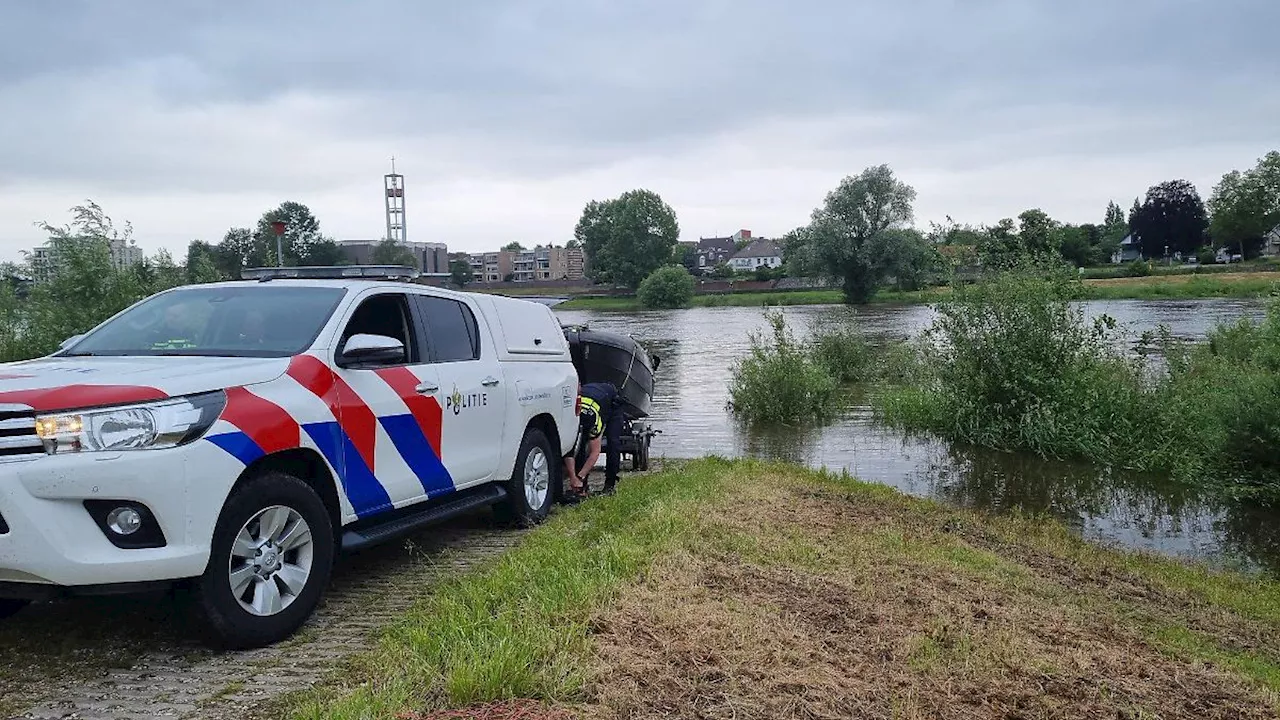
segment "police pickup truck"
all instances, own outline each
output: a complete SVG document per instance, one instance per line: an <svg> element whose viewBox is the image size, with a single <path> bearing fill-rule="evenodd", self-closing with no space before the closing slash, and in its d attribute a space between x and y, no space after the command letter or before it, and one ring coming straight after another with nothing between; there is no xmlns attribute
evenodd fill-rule
<svg viewBox="0 0 1280 720"><path fill-rule="evenodd" d="M487 504L514 522L530 524L545 518L560 488L560 461L575 440L577 379L564 334L548 306L484 294L454 292L409 282L417 273L405 267L354 266L331 268L277 268L245 271L244 280L174 288L137 303L44 358L0 365L0 617L15 614L29 601L67 595L140 591L177 585L187 588L218 646L240 648L270 644L291 635L312 614L325 590L336 554L389 540Z"/></svg>

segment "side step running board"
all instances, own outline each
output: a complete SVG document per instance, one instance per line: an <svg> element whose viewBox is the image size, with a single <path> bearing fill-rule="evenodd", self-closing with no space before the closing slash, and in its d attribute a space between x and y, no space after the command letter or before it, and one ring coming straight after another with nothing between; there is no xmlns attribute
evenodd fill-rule
<svg viewBox="0 0 1280 720"><path fill-rule="evenodd" d="M505 500L507 496L506 488L497 485L488 485L481 488L449 499L437 504L433 503L422 510L364 527L348 529L342 534L341 551L346 552L360 550L392 540L431 525L442 522L467 512Z"/></svg>

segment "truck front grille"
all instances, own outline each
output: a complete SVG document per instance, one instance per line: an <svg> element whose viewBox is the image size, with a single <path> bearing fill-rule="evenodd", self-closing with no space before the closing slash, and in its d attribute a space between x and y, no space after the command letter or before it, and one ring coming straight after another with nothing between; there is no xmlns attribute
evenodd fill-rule
<svg viewBox="0 0 1280 720"><path fill-rule="evenodd" d="M43 452L43 446L36 432L34 411L27 406L11 405L0 405L0 458L11 456L31 455Z"/></svg>

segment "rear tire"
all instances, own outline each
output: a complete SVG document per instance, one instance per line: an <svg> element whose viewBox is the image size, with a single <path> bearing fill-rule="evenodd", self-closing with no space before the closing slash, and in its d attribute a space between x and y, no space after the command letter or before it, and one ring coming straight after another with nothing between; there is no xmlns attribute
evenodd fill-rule
<svg viewBox="0 0 1280 720"><path fill-rule="evenodd" d="M21 599L0 598L0 619L4 619L14 615L26 607L30 601Z"/></svg>
<svg viewBox="0 0 1280 720"><path fill-rule="evenodd" d="M233 492L224 507L215 530L208 567L195 584L195 601L207 624L211 642L224 649L241 649L261 647L288 638L312 615L329 581L335 552L334 533L329 512L316 492L301 479L271 470L249 480Z"/></svg>
<svg viewBox="0 0 1280 720"><path fill-rule="evenodd" d="M495 507L499 519L523 527L533 526L546 519L560 487L560 465L545 434L539 428L527 428L521 444L511 478L506 484L508 496L505 502Z"/></svg>

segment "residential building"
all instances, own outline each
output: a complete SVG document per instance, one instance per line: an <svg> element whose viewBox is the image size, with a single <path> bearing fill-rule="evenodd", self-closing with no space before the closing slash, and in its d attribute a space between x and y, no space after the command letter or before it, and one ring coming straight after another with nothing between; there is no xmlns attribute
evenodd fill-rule
<svg viewBox="0 0 1280 720"><path fill-rule="evenodd" d="M732 256L737 252L737 241L751 239L751 231L743 229L728 237L720 237L700 238L697 244L697 267L699 271L704 273L709 272L722 263L727 263Z"/></svg>
<svg viewBox="0 0 1280 720"><path fill-rule="evenodd" d="M570 280L579 280L584 279L587 267L585 252L581 247L576 248L566 248L566 278Z"/></svg>
<svg viewBox="0 0 1280 720"><path fill-rule="evenodd" d="M528 282L536 279L535 270L536 259L534 250L523 250L515 254L513 264L512 279L517 282Z"/></svg>
<svg viewBox="0 0 1280 720"><path fill-rule="evenodd" d="M521 251L513 261L513 281L520 282L581 279L584 275L584 254L580 248L571 249L559 247L544 247L540 246L530 250Z"/></svg>
<svg viewBox="0 0 1280 720"><path fill-rule="evenodd" d="M466 256L476 282L504 282L508 280L520 282L571 280L582 280L585 276L586 263L584 251L580 248L546 247L539 246L529 250L474 253Z"/></svg>
<svg viewBox="0 0 1280 720"><path fill-rule="evenodd" d="M1141 250L1141 246L1139 242L1132 234L1128 234L1122 240L1120 244L1120 248L1112 257L1112 263L1117 264L1143 259Z"/></svg>
<svg viewBox="0 0 1280 720"><path fill-rule="evenodd" d="M1271 257L1280 256L1280 225L1277 225L1264 235L1263 242L1261 249L1261 255L1264 257Z"/></svg>
<svg viewBox="0 0 1280 720"><path fill-rule="evenodd" d="M471 266L475 282L489 283L504 282L508 276L514 274L514 260L516 253L508 251L498 251L496 252L476 253L469 255L469 262Z"/></svg>
<svg viewBox="0 0 1280 720"><path fill-rule="evenodd" d="M776 242L766 239L758 239L753 242L731 257L729 261L730 266L736 271L749 271L764 267L773 268L780 267L783 262L781 247Z"/></svg>
<svg viewBox="0 0 1280 720"><path fill-rule="evenodd" d="M406 241L402 243L414 256L417 268L424 273L448 273L449 255L446 243ZM355 264L373 264L373 254L380 240L342 240L339 244L348 262Z"/></svg>
<svg viewBox="0 0 1280 720"><path fill-rule="evenodd" d="M28 260L33 279L38 282L50 279L58 268L57 245L51 242L35 248L29 253ZM143 262L145 258L144 251L130 240L123 238L114 238L106 240L111 265L118 270ZM76 240L67 240L68 243Z"/></svg>

